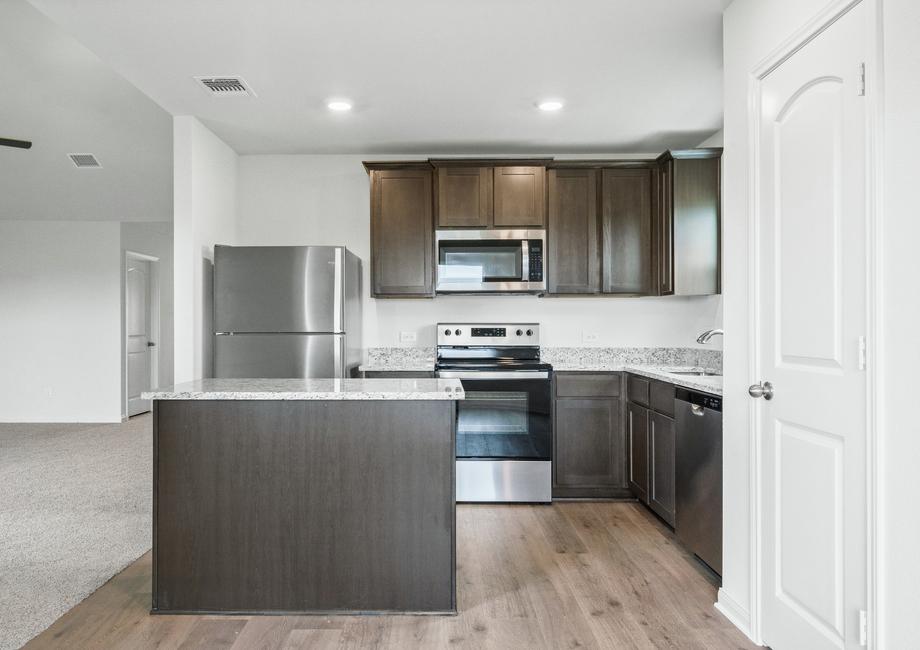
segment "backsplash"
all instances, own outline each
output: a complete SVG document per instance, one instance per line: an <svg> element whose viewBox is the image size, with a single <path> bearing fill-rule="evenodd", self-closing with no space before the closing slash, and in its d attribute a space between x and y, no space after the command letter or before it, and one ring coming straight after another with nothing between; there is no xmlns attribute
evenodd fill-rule
<svg viewBox="0 0 920 650"><path fill-rule="evenodd" d="M541 347L541 360L561 367L570 366L589 367L593 366L650 365L675 367L680 366L696 366L722 371L722 350L684 347ZM436 354L435 347L375 347L366 350L364 365L394 370L433 367Z"/></svg>
<svg viewBox="0 0 920 650"><path fill-rule="evenodd" d="M722 371L722 350L680 347L541 347L541 359L560 368L567 366L588 367L604 367L624 365L648 365L674 367L683 366L697 366Z"/></svg>

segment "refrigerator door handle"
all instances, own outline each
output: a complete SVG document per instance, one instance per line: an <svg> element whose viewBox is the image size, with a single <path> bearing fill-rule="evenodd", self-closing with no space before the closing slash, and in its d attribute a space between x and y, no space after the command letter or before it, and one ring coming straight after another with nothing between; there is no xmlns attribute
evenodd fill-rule
<svg viewBox="0 0 920 650"><path fill-rule="evenodd" d="M338 333L343 332L343 297L344 249L336 246L334 254L333 316L333 332Z"/></svg>
<svg viewBox="0 0 920 650"><path fill-rule="evenodd" d="M334 366L334 374L336 378L344 378L344 366L343 364L344 356L345 336L337 337L338 339L333 346Z"/></svg>

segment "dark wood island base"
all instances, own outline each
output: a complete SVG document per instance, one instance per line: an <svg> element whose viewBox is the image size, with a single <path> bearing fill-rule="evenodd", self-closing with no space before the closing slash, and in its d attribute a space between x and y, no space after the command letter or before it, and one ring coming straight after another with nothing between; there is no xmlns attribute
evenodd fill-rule
<svg viewBox="0 0 920 650"><path fill-rule="evenodd" d="M154 465L153 614L292 614L392 613L449 614L456 613L454 432L455 400L255 400L159 399L154 402Z"/></svg>

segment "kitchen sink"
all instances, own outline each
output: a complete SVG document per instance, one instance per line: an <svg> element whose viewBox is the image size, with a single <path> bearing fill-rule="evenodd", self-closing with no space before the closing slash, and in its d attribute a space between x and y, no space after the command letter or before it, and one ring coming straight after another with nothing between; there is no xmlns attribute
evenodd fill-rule
<svg viewBox="0 0 920 650"><path fill-rule="evenodd" d="M681 370L679 371L666 371L669 373L667 374L690 376L719 377L723 375L719 372L708 370Z"/></svg>

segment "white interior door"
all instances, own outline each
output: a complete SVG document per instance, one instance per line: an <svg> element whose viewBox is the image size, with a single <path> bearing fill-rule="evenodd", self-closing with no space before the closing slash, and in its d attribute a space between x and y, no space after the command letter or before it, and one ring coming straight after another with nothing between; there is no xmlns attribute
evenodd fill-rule
<svg viewBox="0 0 920 650"><path fill-rule="evenodd" d="M859 646L859 613L866 605L866 382L860 351L866 324L866 110L858 66L865 61L866 9L860 3L767 75L761 82L758 185L759 219L759 379L773 384L774 398L758 402L762 449L763 639L773 650L847 648Z"/></svg>
<svg viewBox="0 0 920 650"><path fill-rule="evenodd" d="M128 258L126 262L126 291L127 381L127 415L131 416L151 410L150 401L141 399L141 393L151 388L151 347L150 316L151 312L150 297L150 263L143 260Z"/></svg>

